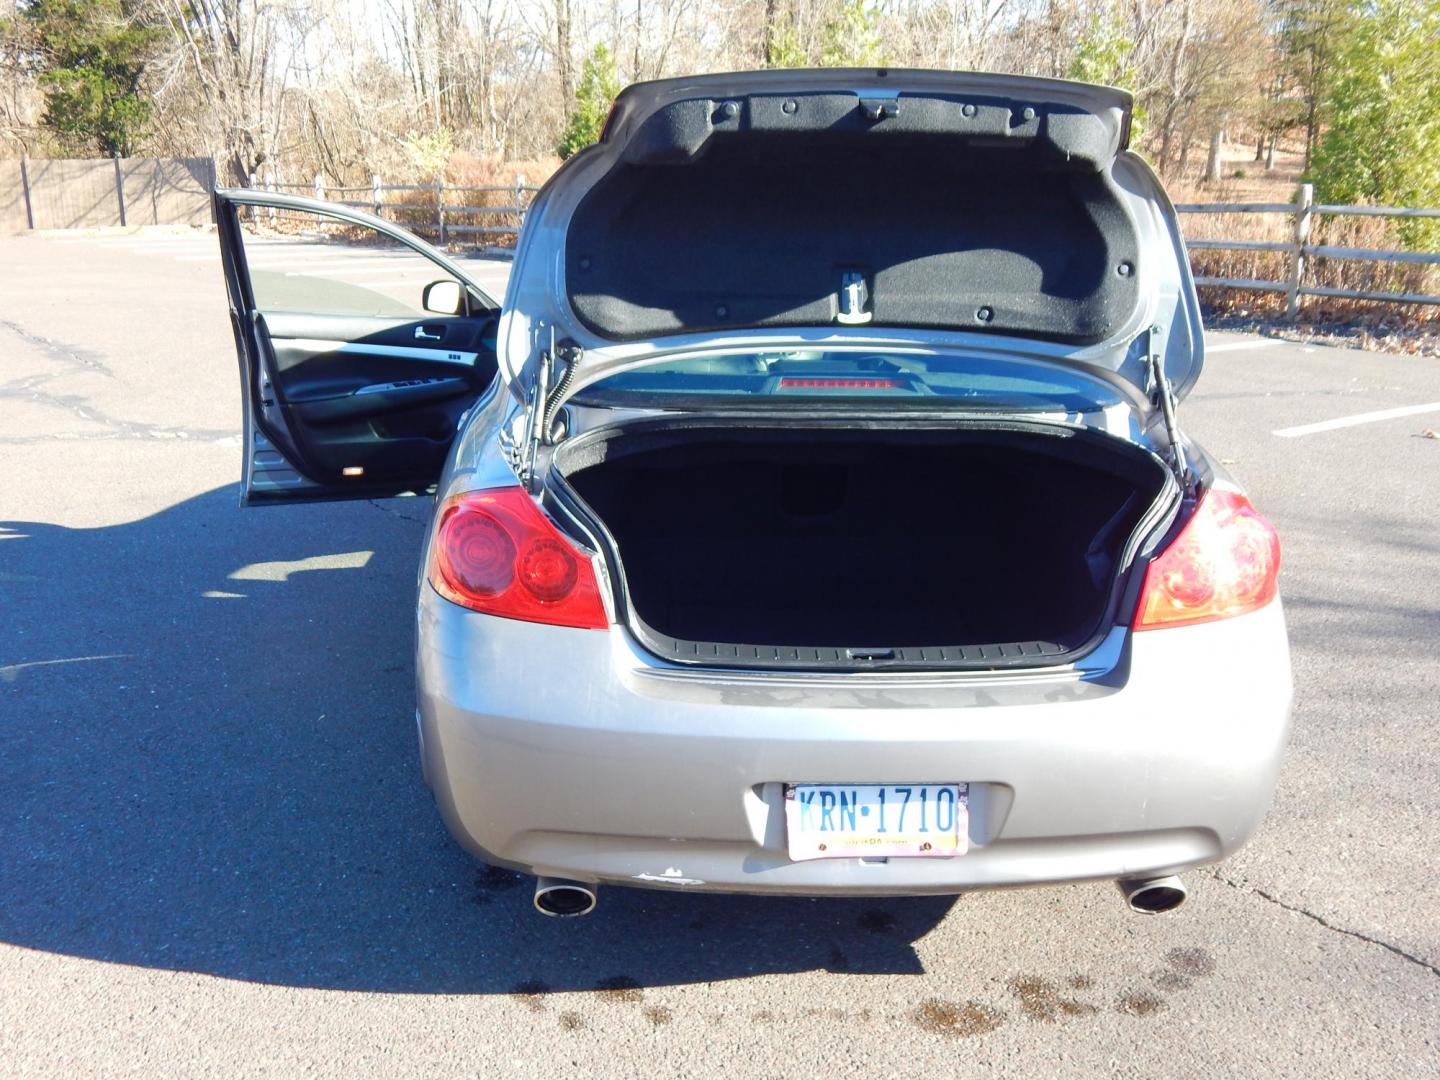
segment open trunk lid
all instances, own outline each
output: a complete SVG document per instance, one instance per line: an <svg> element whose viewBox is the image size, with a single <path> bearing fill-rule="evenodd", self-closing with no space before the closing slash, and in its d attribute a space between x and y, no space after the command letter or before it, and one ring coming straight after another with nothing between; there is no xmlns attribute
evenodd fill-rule
<svg viewBox="0 0 1440 1080"><path fill-rule="evenodd" d="M638 84L621 92L600 142L566 162L536 199L519 244L501 331L501 371L517 397L531 402L541 381L553 404L559 377L566 395L609 374L695 348L762 348L799 339L831 343L905 344L997 350L1083 367L1124 388L1143 412L1184 396L1199 374L1203 348L1196 300L1173 208L1149 167L1128 149L1131 96L1113 88L1003 74L833 69L722 74Z"/></svg>

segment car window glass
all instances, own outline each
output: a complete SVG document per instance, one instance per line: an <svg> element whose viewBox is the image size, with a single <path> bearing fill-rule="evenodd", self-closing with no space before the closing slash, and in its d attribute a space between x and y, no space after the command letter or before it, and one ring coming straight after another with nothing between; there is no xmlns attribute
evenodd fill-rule
<svg viewBox="0 0 1440 1080"><path fill-rule="evenodd" d="M439 265L408 246L373 229L313 212L259 207L243 212L241 221L245 255L256 305L261 312L285 312L348 316L420 318L426 314L422 304L423 288L433 281L456 280Z"/></svg>
<svg viewBox="0 0 1440 1080"><path fill-rule="evenodd" d="M968 407L1077 412L1101 409L1122 401L1116 390L1087 375L1054 365L1009 358L978 357L954 353L864 349L803 349L779 351L719 353L666 359L601 380L577 394L577 400L598 404L637 404L644 398L672 403L681 398L705 399L741 396L752 402L821 399L867 398L931 404L952 403Z"/></svg>

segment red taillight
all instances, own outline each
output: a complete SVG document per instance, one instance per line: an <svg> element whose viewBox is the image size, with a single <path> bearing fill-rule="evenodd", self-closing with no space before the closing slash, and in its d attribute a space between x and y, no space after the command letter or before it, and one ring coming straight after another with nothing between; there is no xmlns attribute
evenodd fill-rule
<svg viewBox="0 0 1440 1080"><path fill-rule="evenodd" d="M893 379L864 377L787 377L780 378L780 389L895 389L901 387L901 383Z"/></svg>
<svg viewBox="0 0 1440 1080"><path fill-rule="evenodd" d="M1244 496L1231 491L1212 490L1203 495L1190 520L1162 554L1153 559L1147 570L1135 624L1137 631L1223 619L1258 609L1276 597L1280 550L1277 533Z"/></svg>
<svg viewBox="0 0 1440 1080"><path fill-rule="evenodd" d="M433 587L445 598L471 609L506 618L591 629L606 629L608 622L591 562L557 531L522 488L498 488L461 494L447 501L440 510L428 576Z"/></svg>

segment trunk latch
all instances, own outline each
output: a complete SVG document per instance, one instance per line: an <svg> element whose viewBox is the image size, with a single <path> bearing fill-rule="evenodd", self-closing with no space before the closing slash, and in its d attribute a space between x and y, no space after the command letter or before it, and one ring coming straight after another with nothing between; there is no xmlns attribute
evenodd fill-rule
<svg viewBox="0 0 1440 1080"><path fill-rule="evenodd" d="M865 118L873 123L898 116L898 92L887 95L859 95L859 102L860 111Z"/></svg>
<svg viewBox="0 0 1440 1080"><path fill-rule="evenodd" d="M859 271L844 271L841 275L841 283L837 298L837 307L836 322L847 325L865 324L872 320L874 314L866 309L869 302L869 292L864 274Z"/></svg>
<svg viewBox="0 0 1440 1080"><path fill-rule="evenodd" d="M897 652L892 648L849 648L845 651L849 660L894 660Z"/></svg>

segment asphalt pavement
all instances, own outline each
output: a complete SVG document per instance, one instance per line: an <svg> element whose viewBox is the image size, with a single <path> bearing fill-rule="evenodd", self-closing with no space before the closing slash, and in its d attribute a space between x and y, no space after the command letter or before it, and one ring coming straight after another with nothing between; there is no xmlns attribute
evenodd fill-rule
<svg viewBox="0 0 1440 1080"><path fill-rule="evenodd" d="M1180 409L1182 424L1241 479L1283 535L1282 589L1294 648L1298 708L1273 813L1239 856L1191 876L1190 903L1165 918L1132 915L1108 883L906 900L774 900L603 889L593 917L560 922L534 914L527 881L476 864L448 839L420 779L413 724L412 603L426 502L406 499L239 511L239 382L212 235L198 230L0 238L0 1074L744 1075L1413 1076L1440 1074L1440 707L1440 438L1440 362L1216 333L1202 383ZM499 291L504 263L475 265ZM1228 677L1197 664L1196 681Z"/></svg>

